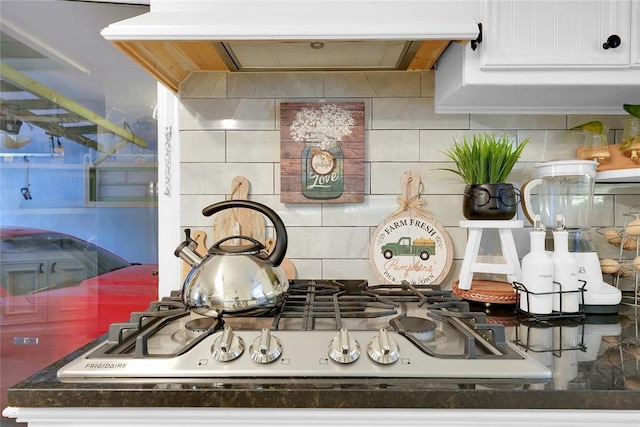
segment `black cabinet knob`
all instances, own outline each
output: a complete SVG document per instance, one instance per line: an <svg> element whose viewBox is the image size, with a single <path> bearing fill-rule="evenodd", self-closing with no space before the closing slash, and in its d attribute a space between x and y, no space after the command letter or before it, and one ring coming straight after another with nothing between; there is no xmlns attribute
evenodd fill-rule
<svg viewBox="0 0 640 427"><path fill-rule="evenodd" d="M604 43L603 44L603 49L615 48L619 47L621 43L621 38L617 35L613 34L608 37L606 42Z"/></svg>

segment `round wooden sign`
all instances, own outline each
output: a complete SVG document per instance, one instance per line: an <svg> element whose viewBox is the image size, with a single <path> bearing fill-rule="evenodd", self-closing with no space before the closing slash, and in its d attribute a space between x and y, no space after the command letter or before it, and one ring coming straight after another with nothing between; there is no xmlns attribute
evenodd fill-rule
<svg viewBox="0 0 640 427"><path fill-rule="evenodd" d="M369 257L376 274L385 283L400 283L404 280L413 284L440 284L451 268L453 256L453 247L448 233L431 218L413 211L386 218L383 223L378 226L371 240L369 250Z"/></svg>

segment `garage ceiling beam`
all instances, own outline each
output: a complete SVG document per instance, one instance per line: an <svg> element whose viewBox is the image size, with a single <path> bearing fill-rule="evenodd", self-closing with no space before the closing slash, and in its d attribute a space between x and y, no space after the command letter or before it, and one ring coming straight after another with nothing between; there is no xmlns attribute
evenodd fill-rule
<svg viewBox="0 0 640 427"><path fill-rule="evenodd" d="M74 101L23 74L12 67L0 62L0 76L12 82L35 95L55 103L58 107L76 115L85 120L89 121L127 141L131 142L141 147L146 147L147 144L145 140L137 136L132 132L122 127L117 125Z"/></svg>

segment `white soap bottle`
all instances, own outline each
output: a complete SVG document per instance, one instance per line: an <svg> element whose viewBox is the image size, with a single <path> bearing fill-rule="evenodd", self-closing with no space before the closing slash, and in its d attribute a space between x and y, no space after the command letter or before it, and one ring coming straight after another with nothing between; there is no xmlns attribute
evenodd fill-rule
<svg viewBox="0 0 640 427"><path fill-rule="evenodd" d="M520 310L534 314L550 314L552 310L553 274L553 262L550 257L545 251L545 231L530 231L530 252L523 257L522 262L522 272L523 284L528 292L521 292L520 297Z"/></svg>
<svg viewBox="0 0 640 427"><path fill-rule="evenodd" d="M580 300L579 296L578 271L577 263L575 259L568 250L568 231L553 231L554 246L554 250L551 256L553 263L553 279L554 283L553 290L553 310L558 312L567 313L574 313L579 311L579 304Z"/></svg>

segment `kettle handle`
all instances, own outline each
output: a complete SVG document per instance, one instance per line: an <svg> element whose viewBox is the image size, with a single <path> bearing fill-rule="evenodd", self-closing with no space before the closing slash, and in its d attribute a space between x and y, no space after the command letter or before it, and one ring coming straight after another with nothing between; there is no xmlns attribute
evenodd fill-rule
<svg viewBox="0 0 640 427"><path fill-rule="evenodd" d="M539 178L528 181L521 187L522 199L522 206L524 214L531 224L535 224L535 219L538 214L537 214L531 210L531 191L543 181Z"/></svg>
<svg viewBox="0 0 640 427"><path fill-rule="evenodd" d="M227 200L206 207L202 210L202 214L208 217L225 209L238 208L245 208L254 210L266 216L275 227L276 243L274 248L268 256L268 260L275 267L279 266L285 257L288 243L286 229L284 224L280 217L270 208L262 204L253 201L245 200Z"/></svg>

